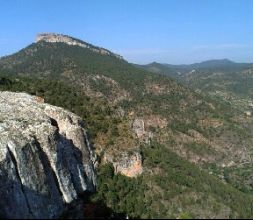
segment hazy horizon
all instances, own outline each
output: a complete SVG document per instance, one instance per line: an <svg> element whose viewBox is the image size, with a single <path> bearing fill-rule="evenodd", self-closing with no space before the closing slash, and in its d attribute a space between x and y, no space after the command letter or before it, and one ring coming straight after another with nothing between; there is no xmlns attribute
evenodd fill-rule
<svg viewBox="0 0 253 220"><path fill-rule="evenodd" d="M89 0L69 2L65 0L59 1L41 0L35 1L27 0L0 1L0 10L2 18L0 22L3 31L0 35L0 57L12 54L33 42L37 33L46 32L52 32L70 35L95 45L103 47L121 55L129 62L139 64L145 64L153 62L176 64L189 64L212 59L222 59L226 58L236 62L253 62L253 21L252 17L253 1L247 0L241 1L221 0L158 0L154 1L150 0L113 0L107 1Z"/></svg>

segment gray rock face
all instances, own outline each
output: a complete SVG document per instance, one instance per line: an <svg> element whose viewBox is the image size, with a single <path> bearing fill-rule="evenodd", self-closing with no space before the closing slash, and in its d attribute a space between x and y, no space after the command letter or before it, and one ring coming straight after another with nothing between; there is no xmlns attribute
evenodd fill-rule
<svg viewBox="0 0 253 220"><path fill-rule="evenodd" d="M7 218L56 218L62 213L65 204L73 201L80 194L87 191L94 192L96 185L96 181L94 167L95 157L90 144L82 121L78 116L63 109L43 103L41 99L22 93L0 92L0 216Z"/></svg>

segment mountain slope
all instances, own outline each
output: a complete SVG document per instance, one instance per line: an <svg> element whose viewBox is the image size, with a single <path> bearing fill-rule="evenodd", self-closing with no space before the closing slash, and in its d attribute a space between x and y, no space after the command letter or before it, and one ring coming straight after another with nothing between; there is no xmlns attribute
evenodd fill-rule
<svg viewBox="0 0 253 220"><path fill-rule="evenodd" d="M141 173L142 169L145 177L140 184L141 185L150 180L155 189L149 187L148 194L150 200L154 202L150 216L154 217L161 207L170 207L173 198L182 202L183 198L179 197L180 191L186 183L176 179L173 186L178 184L179 188L173 187L173 196L168 201L164 196L162 204L158 203L153 197L158 191L162 196L167 191L164 182L171 178L166 176L160 181L161 173L166 173L176 165L166 164L166 160L170 160L170 155L177 155L178 159L193 165L197 169L204 169L220 178L221 180L215 180L220 187L221 181L228 183L223 187L228 188L232 185L243 191L250 192L252 187L248 178L236 173L243 169L248 169L253 165L251 160L253 137L251 133L252 125L252 120L240 114L229 105L194 92L166 76L149 72L138 68L117 57L95 52L87 48L76 45L70 45L64 42L47 42L42 40L27 47L15 54L0 59L0 72L3 76L0 80L0 86L1 90L25 91L44 97L50 103L64 107L73 111L83 117L88 124L88 128L93 138L94 146L101 163L112 162L116 173L122 173L125 168L125 173ZM106 199L108 205L118 211L130 213L135 217L139 215L132 210L122 201L121 208L113 206L117 201L116 196L120 201L122 197L119 187L114 196L107 186ZM223 213L226 209L233 217L241 215L241 211L235 209L236 203L227 204L225 199L218 198L218 209ZM191 186L184 196L193 199L198 189ZM199 205L194 212L194 217L207 216L207 210L201 214L201 209ZM189 210L189 203L181 206L182 211L171 210L172 215ZM142 156L144 160L143 169L139 166L141 162L131 157L136 154ZM205 191L210 196L208 201L213 205L212 193L215 193L213 188L209 191ZM160 161L153 154L162 155L165 151L167 156ZM126 178L122 181L131 187L131 179ZM117 174L114 180L119 182L121 177ZM204 199L200 196L200 204L204 205ZM232 194L237 195L238 191L234 188ZM181 177L187 181L184 172ZM150 149L155 149L153 153L148 153ZM247 207L246 215L251 215ZM147 158L148 165L145 161L145 154ZM243 192L241 196L245 196L251 201ZM168 212L163 216L170 216ZM132 200L130 207L135 203ZM106 187L99 190L104 191Z"/></svg>

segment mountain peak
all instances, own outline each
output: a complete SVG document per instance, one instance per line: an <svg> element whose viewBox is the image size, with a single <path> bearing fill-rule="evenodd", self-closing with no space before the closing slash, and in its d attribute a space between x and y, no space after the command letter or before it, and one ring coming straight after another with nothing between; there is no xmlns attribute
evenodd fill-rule
<svg viewBox="0 0 253 220"><path fill-rule="evenodd" d="M119 59L123 59L123 57L117 54L115 54L108 50L103 48L94 46L81 40L71 37L67 35L60 34L54 33L41 33L37 35L36 38L35 42L37 43L42 41L50 43L64 43L73 46L78 46L80 47L89 49L96 53L98 53L102 55L106 55L113 56L117 57Z"/></svg>
<svg viewBox="0 0 253 220"><path fill-rule="evenodd" d="M51 43L56 43L60 42L65 43L71 45L76 45L87 48L90 45L86 43L77 39L71 37L67 35L60 34L54 33L41 33L37 35L36 38L35 42L37 43L41 41L43 41Z"/></svg>

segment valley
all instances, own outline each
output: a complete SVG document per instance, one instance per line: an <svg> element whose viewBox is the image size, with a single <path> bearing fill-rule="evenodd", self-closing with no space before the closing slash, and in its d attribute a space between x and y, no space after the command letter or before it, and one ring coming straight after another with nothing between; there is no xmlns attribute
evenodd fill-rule
<svg viewBox="0 0 253 220"><path fill-rule="evenodd" d="M90 199L95 202L104 202L114 213L122 213L131 218L248 218L252 216L253 197L252 193L253 189L251 172L253 164L252 158L253 150L253 118L245 112L252 111L251 76L252 64L237 64L227 60L206 62L199 64L177 66L154 63L146 66L142 66L129 63L120 56L108 50L65 35L55 34L42 34L36 41L18 52L0 59L0 91L24 92L41 98L47 103L64 108L80 116L84 122L96 155L97 183L97 191Z"/></svg>

